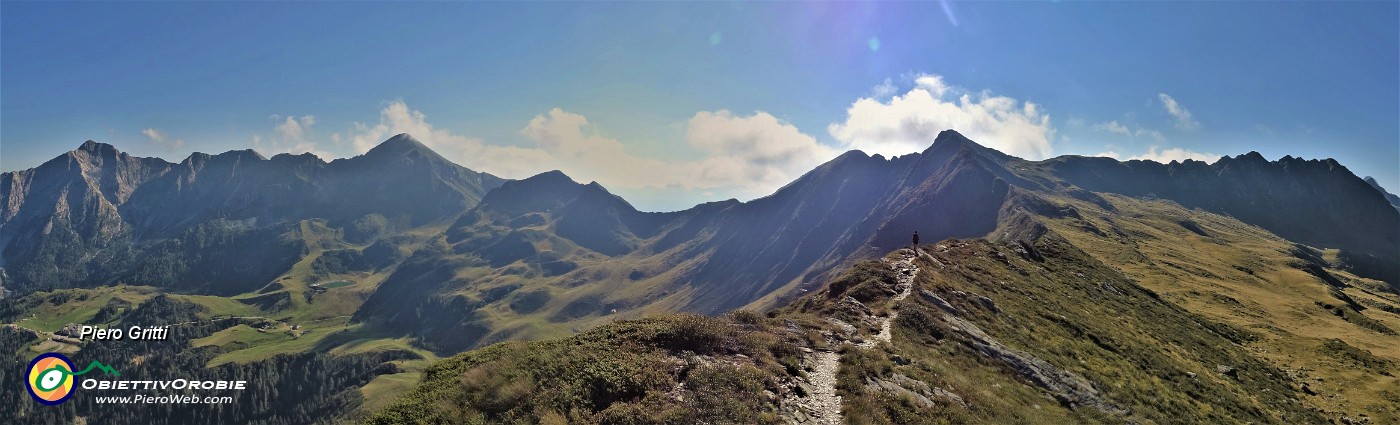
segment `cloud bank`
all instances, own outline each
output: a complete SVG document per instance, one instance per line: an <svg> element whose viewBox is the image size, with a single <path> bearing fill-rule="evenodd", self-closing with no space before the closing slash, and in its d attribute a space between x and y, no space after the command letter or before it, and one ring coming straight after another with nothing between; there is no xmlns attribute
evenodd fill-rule
<svg viewBox="0 0 1400 425"><path fill-rule="evenodd" d="M1203 153L1181 148L1162 148L1155 145L1150 147L1147 151L1142 154L1126 157L1115 151L1107 151L1098 153L1092 156L1109 157L1122 161L1131 160L1147 160L1162 163L1169 163L1172 161L1184 161L1188 159L1212 163L1219 159L1222 156L1212 153Z"/></svg>
<svg viewBox="0 0 1400 425"><path fill-rule="evenodd" d="M947 85L939 75L924 74L914 78L914 88L885 102L872 97L858 99L848 108L845 121L828 125L828 132L845 147L890 156L922 151L928 147L942 130L955 129L976 142L1015 156L1035 160L1047 158L1052 152L1051 141L1056 133L1050 123L1050 117L1035 104L983 91L975 93ZM888 93L889 87L877 87L876 93Z"/></svg>
<svg viewBox="0 0 1400 425"><path fill-rule="evenodd" d="M272 136L264 137L260 134L254 134L252 138L253 148L261 153L272 155L284 153L294 154L311 153L325 160L331 159L333 154L318 147L317 143L309 138L312 126L316 124L316 116L304 115L300 117L272 114L269 119L278 124L274 126Z"/></svg>
<svg viewBox="0 0 1400 425"><path fill-rule="evenodd" d="M1159 142L1165 141L1165 136L1159 131L1138 127L1135 129L1131 129L1115 120L1107 122L1096 124L1090 127L1092 130L1122 135L1131 139L1136 139L1142 137L1150 138Z"/></svg>
<svg viewBox="0 0 1400 425"><path fill-rule="evenodd" d="M596 181L612 189L674 189L717 193L723 196L750 198L768 194L807 171L839 154L837 150L820 143L794 126L762 110L743 117L726 110L698 112L685 123L684 146L699 153L694 159L676 160L647 157L633 153L625 142L609 136L583 115L556 108L532 118L518 133L531 144L520 146L490 144L478 138L457 134L429 123L426 115L399 101L383 107L377 124L355 123L347 134L333 136L334 140L349 144L357 153L363 153L395 134L407 133L454 162L469 168L509 178L522 178L557 168L579 181Z"/></svg>

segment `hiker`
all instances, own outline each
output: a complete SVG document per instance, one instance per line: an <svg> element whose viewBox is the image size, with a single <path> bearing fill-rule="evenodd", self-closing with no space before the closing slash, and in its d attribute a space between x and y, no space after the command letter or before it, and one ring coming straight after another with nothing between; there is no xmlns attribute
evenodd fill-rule
<svg viewBox="0 0 1400 425"><path fill-rule="evenodd" d="M913 246L916 250L919 244L919 236L917 231L914 231L912 238L912 240Z"/></svg>

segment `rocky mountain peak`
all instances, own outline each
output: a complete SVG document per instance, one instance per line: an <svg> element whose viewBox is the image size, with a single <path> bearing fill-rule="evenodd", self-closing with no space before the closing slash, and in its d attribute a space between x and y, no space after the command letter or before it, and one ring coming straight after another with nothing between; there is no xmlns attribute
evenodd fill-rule
<svg viewBox="0 0 1400 425"><path fill-rule="evenodd" d="M401 133L386 140L368 151L363 156L368 157L391 158L399 157L415 152L435 157L439 156L433 150L412 136L406 133Z"/></svg>
<svg viewBox="0 0 1400 425"><path fill-rule="evenodd" d="M118 150L113 146L106 143L96 142L92 140L88 140L79 146L77 150L96 153L99 152L115 152Z"/></svg>

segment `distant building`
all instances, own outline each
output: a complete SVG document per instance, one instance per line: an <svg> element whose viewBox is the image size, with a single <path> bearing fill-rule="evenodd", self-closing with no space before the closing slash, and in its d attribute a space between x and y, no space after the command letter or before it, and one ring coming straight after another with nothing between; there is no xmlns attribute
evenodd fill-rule
<svg viewBox="0 0 1400 425"><path fill-rule="evenodd" d="M72 338L79 338L81 329L80 326L74 323L69 323L57 332L56 333L57 335L64 336Z"/></svg>

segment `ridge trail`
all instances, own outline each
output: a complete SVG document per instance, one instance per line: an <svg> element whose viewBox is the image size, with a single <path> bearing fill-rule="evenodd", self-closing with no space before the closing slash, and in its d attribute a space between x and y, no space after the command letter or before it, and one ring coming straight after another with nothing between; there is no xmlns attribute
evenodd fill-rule
<svg viewBox="0 0 1400 425"><path fill-rule="evenodd" d="M901 258L893 262L887 262L898 274L898 280L896 286L898 293L890 298L886 303L891 306L907 297L912 293L913 281L919 272L918 267L913 262L917 255L914 249L901 250ZM898 315L897 311L891 310L887 316L881 319L881 331L871 340L863 341L856 346L863 349L871 348L880 341L891 342L891 323Z"/></svg>
<svg viewBox="0 0 1400 425"><path fill-rule="evenodd" d="M808 375L811 386L808 396L797 399L798 410L809 415L797 417L794 423L825 425L845 423L841 413L842 399L836 392L836 374L839 368L840 355L833 351L818 351L811 357L811 371ZM886 302L891 306L909 296L912 291L914 279L920 270L914 264L914 259L920 254L914 249L901 249L898 261L883 260L898 276L895 290L899 291ZM887 316L880 319L880 332L870 339L852 345L860 349L869 349L882 341L887 343L891 341L891 322L898 316L898 312L891 310Z"/></svg>

